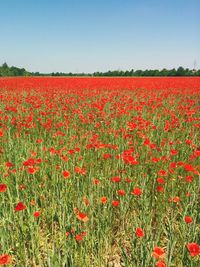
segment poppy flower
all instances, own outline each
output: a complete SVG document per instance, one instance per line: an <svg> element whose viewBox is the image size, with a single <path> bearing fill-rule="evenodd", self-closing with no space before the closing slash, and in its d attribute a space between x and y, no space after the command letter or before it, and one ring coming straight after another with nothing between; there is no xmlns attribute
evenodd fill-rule
<svg viewBox="0 0 200 267"><path fill-rule="evenodd" d="M81 234L76 234L75 237L76 241L80 241L79 242L83 240L83 238Z"/></svg>
<svg viewBox="0 0 200 267"><path fill-rule="evenodd" d="M82 221L85 222L87 222L89 219L87 215L81 212L78 212L77 214L77 218Z"/></svg>
<svg viewBox="0 0 200 267"><path fill-rule="evenodd" d="M131 191L131 194L138 196L140 196L142 194L142 190L140 188L136 187Z"/></svg>
<svg viewBox="0 0 200 267"><path fill-rule="evenodd" d="M2 254L4 255L0 255L0 265L6 265L11 263L11 257L7 254Z"/></svg>
<svg viewBox="0 0 200 267"><path fill-rule="evenodd" d="M160 184L164 184L165 182L166 181L162 178L157 178L157 182Z"/></svg>
<svg viewBox="0 0 200 267"><path fill-rule="evenodd" d="M191 193L190 195L190 192L186 192L186 196L189 197L190 197Z"/></svg>
<svg viewBox="0 0 200 267"><path fill-rule="evenodd" d="M189 172L189 171L193 172L194 171L194 167L190 164L185 164L184 167L185 170Z"/></svg>
<svg viewBox="0 0 200 267"><path fill-rule="evenodd" d="M34 214L34 217L38 218L36 217L40 217L41 213L39 211L35 211L37 212L34 212L33 216Z"/></svg>
<svg viewBox="0 0 200 267"><path fill-rule="evenodd" d="M89 204L89 200L85 197L87 196L83 196L83 201L87 207Z"/></svg>
<svg viewBox="0 0 200 267"><path fill-rule="evenodd" d="M25 185L21 184L20 186L19 184L19 189L22 190L26 189L25 188Z"/></svg>
<svg viewBox="0 0 200 267"><path fill-rule="evenodd" d="M162 186L157 186L156 188L157 192L161 192L160 193L164 191L164 187Z"/></svg>
<svg viewBox="0 0 200 267"><path fill-rule="evenodd" d="M100 202L104 204L107 203L107 197L101 197L100 200Z"/></svg>
<svg viewBox="0 0 200 267"><path fill-rule="evenodd" d="M64 172L62 173L64 178L67 179L70 177L70 172L68 170L64 170L66 171L62 171Z"/></svg>
<svg viewBox="0 0 200 267"><path fill-rule="evenodd" d="M172 162L171 164L170 162L170 168L172 169L176 168L176 162Z"/></svg>
<svg viewBox="0 0 200 267"><path fill-rule="evenodd" d="M164 257L165 253L165 250L163 248L159 247L155 247L152 254L153 256L154 257L158 259Z"/></svg>
<svg viewBox="0 0 200 267"><path fill-rule="evenodd" d="M113 156L110 154L104 154L103 157L105 160L111 158Z"/></svg>
<svg viewBox="0 0 200 267"><path fill-rule="evenodd" d="M152 162L156 163L160 161L160 158L152 158Z"/></svg>
<svg viewBox="0 0 200 267"><path fill-rule="evenodd" d="M22 202L20 202L16 205L15 210L16 212L21 211L27 208Z"/></svg>
<svg viewBox="0 0 200 267"><path fill-rule="evenodd" d="M136 228L136 229L135 233L137 237L143 237L144 236L144 232L143 232L142 228Z"/></svg>
<svg viewBox="0 0 200 267"><path fill-rule="evenodd" d="M121 189L119 190L118 191L118 195L125 195L125 191Z"/></svg>
<svg viewBox="0 0 200 267"><path fill-rule="evenodd" d="M13 167L15 165L11 162L7 162L5 163L6 167Z"/></svg>
<svg viewBox="0 0 200 267"><path fill-rule="evenodd" d="M86 173L86 172L85 168L81 168L77 166L74 168L75 173L85 175Z"/></svg>
<svg viewBox="0 0 200 267"><path fill-rule="evenodd" d="M167 176L167 172L164 170L160 170L158 173L159 176Z"/></svg>
<svg viewBox="0 0 200 267"><path fill-rule="evenodd" d="M3 137L4 135L3 129L0 128L0 137Z"/></svg>
<svg viewBox="0 0 200 267"><path fill-rule="evenodd" d="M167 266L165 262L161 261L159 261L156 263L156 267L166 267Z"/></svg>
<svg viewBox="0 0 200 267"><path fill-rule="evenodd" d="M185 180L186 180L187 183L191 183L193 181L193 177L191 176L186 176Z"/></svg>
<svg viewBox="0 0 200 267"><path fill-rule="evenodd" d="M170 154L173 155L177 155L178 153L178 151L176 150L172 150L174 149L170 150Z"/></svg>
<svg viewBox="0 0 200 267"><path fill-rule="evenodd" d="M97 179L94 179L93 182L94 185L97 185L101 182Z"/></svg>
<svg viewBox="0 0 200 267"><path fill-rule="evenodd" d="M200 253L200 246L196 243L188 243L187 247L191 256L193 257L199 255Z"/></svg>
<svg viewBox="0 0 200 267"><path fill-rule="evenodd" d="M114 207L118 207L120 203L121 202L117 200L114 200L113 202L112 200L112 204Z"/></svg>
<svg viewBox="0 0 200 267"><path fill-rule="evenodd" d="M175 203L179 203L180 201L180 197L176 196L168 200Z"/></svg>
<svg viewBox="0 0 200 267"><path fill-rule="evenodd" d="M81 232L80 234L76 234L75 237L76 241L82 241L83 240L83 236L84 238L87 234L87 232Z"/></svg>
<svg viewBox="0 0 200 267"><path fill-rule="evenodd" d="M7 185L5 184L0 184L0 193L2 193L6 191L7 189Z"/></svg>
<svg viewBox="0 0 200 267"><path fill-rule="evenodd" d="M36 142L38 144L42 143L43 140L41 139L37 139Z"/></svg>
<svg viewBox="0 0 200 267"><path fill-rule="evenodd" d="M35 174L37 172L39 168L38 167L34 168L35 167L29 167L28 169L28 173L33 174Z"/></svg>
<svg viewBox="0 0 200 267"><path fill-rule="evenodd" d="M186 223L192 223L193 221L192 217L188 216L185 216L184 219Z"/></svg>
<svg viewBox="0 0 200 267"><path fill-rule="evenodd" d="M121 182L121 178L117 176L116 177L112 177L111 180L113 182L117 183Z"/></svg>
<svg viewBox="0 0 200 267"><path fill-rule="evenodd" d="M67 239L70 235L70 232L67 231L65 234Z"/></svg>

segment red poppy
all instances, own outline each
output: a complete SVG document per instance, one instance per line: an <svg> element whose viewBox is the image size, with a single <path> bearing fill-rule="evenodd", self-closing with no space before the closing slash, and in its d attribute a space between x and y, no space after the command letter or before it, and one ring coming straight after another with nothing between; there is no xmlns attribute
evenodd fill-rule
<svg viewBox="0 0 200 267"><path fill-rule="evenodd" d="M15 209L16 213L18 211L21 211L27 208L22 202L20 202L16 205Z"/></svg>
<svg viewBox="0 0 200 267"><path fill-rule="evenodd" d="M25 185L21 184L20 186L19 184L19 189L22 190L24 190L26 188Z"/></svg>
<svg viewBox="0 0 200 267"><path fill-rule="evenodd" d="M113 202L112 200L112 204L114 207L118 207L120 203L120 201L118 200L114 200Z"/></svg>
<svg viewBox="0 0 200 267"><path fill-rule="evenodd" d="M70 176L70 172L68 170L64 170L66 171L62 171L64 172L62 173L65 179L68 179Z"/></svg>
<svg viewBox="0 0 200 267"><path fill-rule="evenodd" d="M142 194L142 190L140 188L136 187L131 191L131 194L138 196L140 196Z"/></svg>
<svg viewBox="0 0 200 267"><path fill-rule="evenodd" d="M123 155L123 159L126 164L135 165L139 164L139 163L136 158L131 155Z"/></svg>
<svg viewBox="0 0 200 267"><path fill-rule="evenodd" d="M156 263L156 267L166 267L167 266L165 262L161 261L159 261Z"/></svg>
<svg viewBox="0 0 200 267"><path fill-rule="evenodd" d="M176 162L172 162L171 164L170 162L170 168L172 169L176 168L176 164L177 166Z"/></svg>
<svg viewBox="0 0 200 267"><path fill-rule="evenodd" d="M79 242L83 240L83 238L81 234L76 234L75 237L76 241L80 241Z"/></svg>
<svg viewBox="0 0 200 267"><path fill-rule="evenodd" d="M162 186L158 186L157 185L156 190L161 193L164 192L164 187Z"/></svg>
<svg viewBox="0 0 200 267"><path fill-rule="evenodd" d="M159 247L155 247L152 254L153 256L154 257L159 259L160 258L164 257L165 253L165 250L163 248Z"/></svg>
<svg viewBox="0 0 200 267"><path fill-rule="evenodd" d="M180 197L176 196L171 199L169 200L175 203L181 202L180 201Z"/></svg>
<svg viewBox="0 0 200 267"><path fill-rule="evenodd" d="M156 163L160 161L160 158L152 158L152 162Z"/></svg>
<svg viewBox="0 0 200 267"><path fill-rule="evenodd" d="M189 197L191 196L190 192L186 192L186 196Z"/></svg>
<svg viewBox="0 0 200 267"><path fill-rule="evenodd" d="M167 176L167 172L164 170L160 170L158 173L159 176Z"/></svg>
<svg viewBox="0 0 200 267"><path fill-rule="evenodd" d="M188 222L188 224L193 222L193 221L192 217L188 216L185 216L184 219L187 224Z"/></svg>
<svg viewBox="0 0 200 267"><path fill-rule="evenodd" d="M87 207L89 204L89 200L85 197L87 196L83 196L83 201Z"/></svg>
<svg viewBox="0 0 200 267"><path fill-rule="evenodd" d="M121 189L119 190L118 191L118 195L125 195L125 191Z"/></svg>
<svg viewBox="0 0 200 267"><path fill-rule="evenodd" d="M38 144L42 143L43 140L41 139L37 139L36 142Z"/></svg>
<svg viewBox="0 0 200 267"><path fill-rule="evenodd" d="M33 174L35 174L37 172L39 168L37 167L33 168L35 167L29 167L28 169L28 173Z"/></svg>
<svg viewBox="0 0 200 267"><path fill-rule="evenodd" d="M105 160L108 159L112 157L111 154L104 154L103 157Z"/></svg>
<svg viewBox="0 0 200 267"><path fill-rule="evenodd" d="M97 185L101 182L97 179L94 179L93 182L93 184Z"/></svg>
<svg viewBox="0 0 200 267"><path fill-rule="evenodd" d="M11 263L11 257L7 254L2 254L4 255L0 255L0 265L6 265Z"/></svg>
<svg viewBox="0 0 200 267"><path fill-rule="evenodd" d="M3 129L0 128L0 137L3 137L4 135Z"/></svg>
<svg viewBox="0 0 200 267"><path fill-rule="evenodd" d="M70 234L71 233L67 231L65 234L66 236L66 238L68 238Z"/></svg>
<svg viewBox="0 0 200 267"><path fill-rule="evenodd" d="M7 189L7 185L5 184L0 184L0 193L2 193L6 191Z"/></svg>
<svg viewBox="0 0 200 267"><path fill-rule="evenodd" d="M142 228L136 228L136 229L135 233L137 237L143 237L144 236L144 232L143 232Z"/></svg>
<svg viewBox="0 0 200 267"><path fill-rule="evenodd" d="M191 256L193 257L199 255L200 253L200 246L196 243L188 243L187 247Z"/></svg>
<svg viewBox="0 0 200 267"><path fill-rule="evenodd" d="M113 177L112 176L111 181L117 183L121 182L121 178L117 176Z"/></svg>
<svg viewBox="0 0 200 267"><path fill-rule="evenodd" d="M165 182L166 181L162 178L157 178L157 182L160 184L164 184Z"/></svg>
<svg viewBox="0 0 200 267"><path fill-rule="evenodd" d="M193 172L194 171L194 167L190 164L186 164L185 163L184 168L186 171L190 171Z"/></svg>
<svg viewBox="0 0 200 267"><path fill-rule="evenodd" d="M34 217L38 218L36 217L40 217L41 213L42 212L37 211L35 213L34 211L34 215L33 213Z"/></svg>
<svg viewBox="0 0 200 267"><path fill-rule="evenodd" d="M185 180L186 180L187 183L191 183L193 181L193 177L191 176L186 176Z"/></svg>
<svg viewBox="0 0 200 267"><path fill-rule="evenodd" d="M173 155L177 155L178 153L178 151L176 150L172 150L174 149L170 150L170 154Z"/></svg>
<svg viewBox="0 0 200 267"><path fill-rule="evenodd" d="M85 222L87 222L89 220L88 216L84 213L80 212L77 213L77 218L82 221Z"/></svg>
<svg viewBox="0 0 200 267"><path fill-rule="evenodd" d="M6 167L13 167L15 165L11 162L7 162L5 163Z"/></svg>
<svg viewBox="0 0 200 267"><path fill-rule="evenodd" d="M100 200L100 202L104 204L107 203L107 197L101 197Z"/></svg>
<svg viewBox="0 0 200 267"><path fill-rule="evenodd" d="M86 173L86 172L85 168L81 168L77 166L74 168L75 173L85 175Z"/></svg>

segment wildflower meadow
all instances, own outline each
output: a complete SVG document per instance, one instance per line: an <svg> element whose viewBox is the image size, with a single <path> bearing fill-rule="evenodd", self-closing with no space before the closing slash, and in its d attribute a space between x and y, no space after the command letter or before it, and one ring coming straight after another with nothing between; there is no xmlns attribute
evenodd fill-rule
<svg viewBox="0 0 200 267"><path fill-rule="evenodd" d="M199 200L200 186L200 119L199 115L200 101L200 78L70 78L25 77L21 78L0 78L0 265L6 266L29 267L90 267L119 266L148 267L200 267L200 204Z"/></svg>

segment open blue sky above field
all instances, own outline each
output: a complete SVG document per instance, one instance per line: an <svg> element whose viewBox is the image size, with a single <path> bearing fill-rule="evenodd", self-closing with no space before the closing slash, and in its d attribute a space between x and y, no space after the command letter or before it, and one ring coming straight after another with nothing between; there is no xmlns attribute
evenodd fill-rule
<svg viewBox="0 0 200 267"><path fill-rule="evenodd" d="M24 67L29 71L51 72L56 71L71 72L86 72L103 71L117 69L130 69L171 68L180 66L192 68L196 59L196 67L200 69L200 0L194 0L80 0L10 0L0 0L0 64L6 61L10 65Z"/></svg>

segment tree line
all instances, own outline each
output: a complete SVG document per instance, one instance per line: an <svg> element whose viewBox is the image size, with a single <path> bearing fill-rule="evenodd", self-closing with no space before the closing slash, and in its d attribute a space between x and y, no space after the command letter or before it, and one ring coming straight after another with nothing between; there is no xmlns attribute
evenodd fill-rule
<svg viewBox="0 0 200 267"><path fill-rule="evenodd" d="M125 70L127 71L117 70L104 72L84 73L74 73L70 72L68 73L58 72L46 73L34 72L30 72L24 69L25 68L20 68L12 66L10 67L5 63L0 66L0 77L23 76L69 76L67 77L74 76L81 76L102 77L132 77L136 76L143 77L154 77L164 76L168 77L185 76L200 76L200 68L199 70L184 68L180 66L180 67L176 69L174 68L169 70L164 68L165 69L160 70L156 69L152 70L151 69L143 70Z"/></svg>

